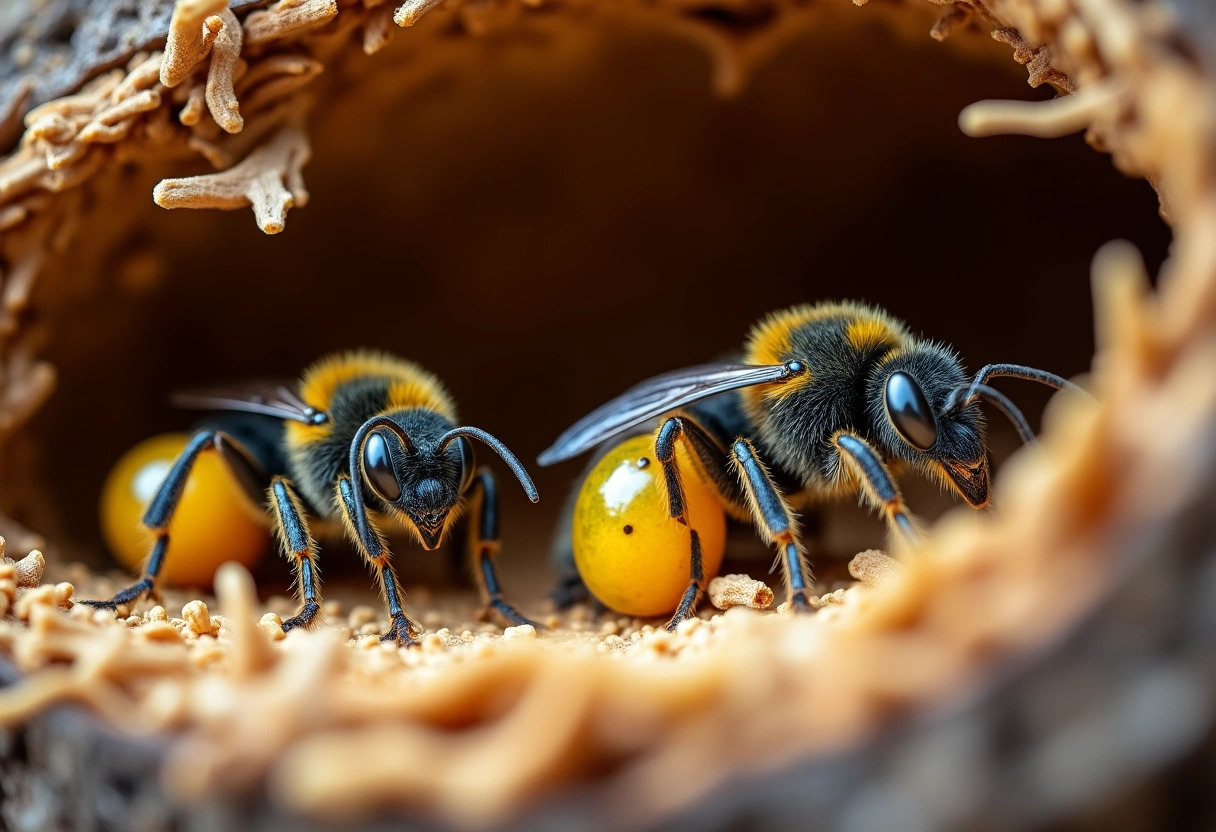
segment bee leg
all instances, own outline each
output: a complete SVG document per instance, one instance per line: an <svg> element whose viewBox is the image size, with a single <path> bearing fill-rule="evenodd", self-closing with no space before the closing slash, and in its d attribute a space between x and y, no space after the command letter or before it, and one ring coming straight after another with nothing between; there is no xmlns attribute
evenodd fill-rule
<svg viewBox="0 0 1216 832"><path fill-rule="evenodd" d="M883 515L889 525L909 544L915 544L918 540L918 532L889 471L879 456L865 440L854 434L842 431L832 439L842 461L858 476L866 500Z"/></svg>
<svg viewBox="0 0 1216 832"><path fill-rule="evenodd" d="M120 606L132 603L146 594L151 595L155 592L155 582L162 567L169 542L169 535L163 531L159 531L149 557L145 565L143 577L136 583L118 592L107 600L83 600L78 602L95 608L115 610Z"/></svg>
<svg viewBox="0 0 1216 832"><path fill-rule="evenodd" d="M381 534L368 517L364 517L368 534L360 535L354 514L356 510L352 482L347 474L338 479L337 491L348 531L360 553L377 577L391 619L390 630L380 637L383 642L394 641L400 646L412 646L417 644L415 637L424 631L405 614L401 604L397 578L391 564L391 555Z"/></svg>
<svg viewBox="0 0 1216 832"><path fill-rule="evenodd" d="M690 529L690 582L666 628L673 631L680 622L693 616L703 588L704 578L700 537L696 529L691 528L687 514L686 497L681 480L676 455L676 443L682 441L688 444L702 464L702 469L721 498L727 502L738 502L737 489L727 471L724 463L726 455L721 447L704 428L688 416L674 416L667 419L660 427L656 435L655 456L662 467L669 508L669 516Z"/></svg>
<svg viewBox="0 0 1216 832"><path fill-rule="evenodd" d="M470 550L473 561L473 570L484 600L488 608L495 611L512 626L531 625L539 629L545 629L542 625L527 618L502 599L500 587L493 560L500 547L498 520L498 499L495 478L488 468L480 468L476 474L470 489L470 499L476 501L480 494L480 502L476 524L473 528Z"/></svg>
<svg viewBox="0 0 1216 832"><path fill-rule="evenodd" d="M282 477L273 477L269 491L269 500L272 507L279 539L285 556L293 562L297 586L297 595L302 604L298 614L284 621L282 627L285 632L298 627L307 628L316 622L320 608L319 577L316 563L317 549L315 541L308 528L299 499L290 482Z"/></svg>
<svg viewBox="0 0 1216 832"><path fill-rule="evenodd" d="M798 527L791 509L773 482L769 473L750 442L745 439L738 439L732 444L731 459L746 493L747 503L761 537L769 544L776 546L782 566L787 590L787 602L796 611L808 611L812 609L809 599L812 576L802 546Z"/></svg>
<svg viewBox="0 0 1216 832"><path fill-rule="evenodd" d="M217 449L242 483L256 475L257 464L247 458L232 439L217 431L203 430L195 434L174 463L142 518L143 525L156 534L156 539L145 566L141 580L106 600L86 600L79 602L96 608L111 609L134 602L146 594L156 594L156 581L163 566L169 542L168 527L173 517L198 456L209 448Z"/></svg>

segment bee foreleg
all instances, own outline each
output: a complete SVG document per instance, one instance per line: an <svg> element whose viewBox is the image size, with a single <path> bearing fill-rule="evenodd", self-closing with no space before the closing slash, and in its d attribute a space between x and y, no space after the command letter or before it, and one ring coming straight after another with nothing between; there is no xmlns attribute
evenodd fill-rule
<svg viewBox="0 0 1216 832"><path fill-rule="evenodd" d="M112 609L136 601L145 594L154 595L156 591L156 582L164 563L169 543L168 527L175 513L198 456L209 448L217 450L239 481L244 485L258 475L260 468L233 439L220 431L204 430L195 434L173 464L142 518L142 524L157 536L145 565L141 580L104 601L85 600L80 603L99 608Z"/></svg>
<svg viewBox="0 0 1216 832"><path fill-rule="evenodd" d="M394 641L402 646L416 645L415 636L421 634L422 629L405 614L401 604L397 578L391 564L391 555L384 539L369 517L364 517L365 534L361 534L355 518L356 509L352 484L349 476L344 475L339 478L337 486L337 496L349 535L372 571L376 574L391 619L390 630L381 637L381 641Z"/></svg>
<svg viewBox="0 0 1216 832"><path fill-rule="evenodd" d="M159 531L157 535L152 551L145 565L144 574L140 581L118 592L108 600L82 600L80 603L96 608L115 610L121 605L132 603L146 594L155 593L155 583L163 564L170 537L167 532Z"/></svg>
<svg viewBox="0 0 1216 832"><path fill-rule="evenodd" d="M316 543L308 528L299 499L289 481L281 477L274 477L271 482L269 499L281 545L285 555L293 562L297 585L297 593L302 605L299 613L283 622L282 627L285 632L298 627L309 627L316 621L320 608L319 575L316 563L317 551Z"/></svg>
<svg viewBox="0 0 1216 832"><path fill-rule="evenodd" d="M704 576L700 538L696 529L691 528L687 513L687 500L681 480L676 453L677 442L686 442L700 462L702 470L725 503L738 500L729 477L725 472L725 453L719 444L696 421L686 416L672 416L663 423L656 434L655 455L662 467L670 517L690 529L690 582L667 626L667 630L674 630L680 622L693 616L703 587Z"/></svg>
<svg viewBox="0 0 1216 832"><path fill-rule="evenodd" d="M865 499L884 516L890 526L907 542L914 545L918 539L918 532L889 471L879 456L865 440L854 434L842 431L833 438L833 443L846 466L857 476Z"/></svg>
<svg viewBox="0 0 1216 832"><path fill-rule="evenodd" d="M493 560L500 547L498 512L498 499L495 478L488 468L480 468L475 476L469 492L470 500L479 505L470 544L473 571L487 607L497 612L512 626L528 624L540 629L544 627L525 617L502 599L500 587Z"/></svg>
<svg viewBox="0 0 1216 832"><path fill-rule="evenodd" d="M809 600L812 576L803 551L797 524L792 510L773 482L769 473L749 441L739 438L732 446L731 456L746 494L749 509L758 530L765 541L777 548L782 566L787 590L787 601L793 609L800 611L812 610Z"/></svg>

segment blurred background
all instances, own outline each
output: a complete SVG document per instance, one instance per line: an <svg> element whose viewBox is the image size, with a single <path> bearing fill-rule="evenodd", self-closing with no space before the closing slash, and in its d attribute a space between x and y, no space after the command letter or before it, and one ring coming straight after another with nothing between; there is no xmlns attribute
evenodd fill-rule
<svg viewBox="0 0 1216 832"><path fill-rule="evenodd" d="M248 212L166 212L152 206L148 174L127 174L132 231L100 243L83 242L58 264L82 290L48 297L42 307L57 326L45 352L61 371L59 391L36 420L20 450L38 469L47 501L32 491L2 496L17 519L50 534L66 556L102 564L95 505L103 476L116 457L142 437L190 426L192 415L166 406L173 390L257 377L292 376L327 351L372 345L415 360L445 378L467 423L491 430L528 462L573 420L645 376L737 351L754 320L787 304L845 297L877 302L918 331L956 346L971 371L993 360L1026 363L1068 376L1085 372L1093 349L1088 263L1101 243L1122 236L1142 248L1152 274L1167 254L1169 235L1147 183L1124 178L1080 137L1049 141L1015 137L969 140L955 126L959 109L979 98L1048 98L1050 89L1031 90L1007 47L976 36L940 45L925 37L930 20L905 13L900 28L876 11L845 8L829 26L793 37L730 99L714 94L705 50L668 35L602 25L570 33L557 62L543 43L520 37L484 49L485 72L429 73L424 84L389 67L416 59L400 37L384 54L322 77L332 90L310 116L314 160L304 171L312 199L276 238L261 234ZM543 563L558 511L580 464L531 469L543 496L536 508L505 486L504 577ZM826 510L820 557L883 545L884 529L850 504ZM913 511L932 517L950 504L931 484L905 481ZM1008 389L1036 426L1046 391L1013 381ZM407 584L428 578L428 559L410 554L399 567ZM362 573L356 558L325 556L326 576ZM993 451L998 460L1014 448L1013 434L994 417Z"/></svg>

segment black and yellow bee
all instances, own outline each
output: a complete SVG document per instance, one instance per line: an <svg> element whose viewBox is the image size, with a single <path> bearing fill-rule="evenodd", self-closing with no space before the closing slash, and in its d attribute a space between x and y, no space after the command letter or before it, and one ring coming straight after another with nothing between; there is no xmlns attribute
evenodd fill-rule
<svg viewBox="0 0 1216 832"><path fill-rule="evenodd" d="M286 557L294 564L301 609L282 628L308 627L318 619L321 602L317 546L307 518L324 521L338 516L378 581L391 618L391 629L381 639L409 646L420 631L405 613L387 542L369 511L410 531L427 551L439 547L469 502L479 505L479 515L471 530L473 568L485 603L512 624L531 623L502 599L493 561L498 547L498 499L492 471L477 467L471 438L489 445L508 465L534 503L538 492L522 465L502 443L481 429L459 425L452 399L438 378L410 362L379 353L355 352L326 357L305 371L296 389L286 385L260 385L177 397L177 404L213 411L170 469L143 516L143 524L156 535L141 581L105 601L87 601L93 606L113 609L153 592L169 546L168 528L199 454L215 450L256 506L266 502Z"/></svg>
<svg viewBox="0 0 1216 832"><path fill-rule="evenodd" d="M906 465L940 482L977 510L989 502L989 465L979 400L991 402L1012 420L1025 441L1034 437L1014 403L987 384L994 377L1017 377L1059 388L1076 385L1050 373L1014 364L990 364L968 379L958 357L946 346L912 335L905 325L882 310L855 301L796 306L770 315L753 327L744 349L744 363L701 365L655 377L636 386L574 424L537 458L542 466L579 456L613 437L665 417L655 432L654 457L662 467L669 517L655 522L689 523L675 448L683 442L695 469L692 474L706 483L733 519L754 522L762 538L777 549L791 607L808 610L811 578L793 509L818 501L855 494L883 515L898 538L914 543L918 532L892 476L892 469ZM693 614L704 580L699 534L690 527L690 580L668 628Z"/></svg>

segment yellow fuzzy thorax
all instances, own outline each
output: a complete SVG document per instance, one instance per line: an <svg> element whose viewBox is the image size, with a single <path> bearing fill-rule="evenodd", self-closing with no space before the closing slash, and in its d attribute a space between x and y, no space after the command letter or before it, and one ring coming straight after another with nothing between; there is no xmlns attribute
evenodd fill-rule
<svg viewBox="0 0 1216 832"><path fill-rule="evenodd" d="M828 301L815 304L802 304L771 313L751 328L745 348L744 359L747 364L764 365L780 364L794 358L810 361L814 356L793 355L792 334L802 328L819 322L842 318L848 320L844 337L853 349L862 352L881 346L897 348L903 345L909 337L905 326L882 310L856 301ZM744 404L754 424L763 424L768 409L806 389L814 380L813 368L792 382L751 387L741 391Z"/></svg>
<svg viewBox="0 0 1216 832"><path fill-rule="evenodd" d="M853 318L847 328L846 336L850 344L858 349L886 344L894 346L904 343L908 334L904 325L880 309L855 301L833 301L814 304L802 304L769 314L752 328L745 347L745 362L749 364L766 365L779 364L791 358L791 332L813 322L839 317Z"/></svg>
<svg viewBox="0 0 1216 832"><path fill-rule="evenodd" d="M305 370L300 383L299 394L304 402L322 411L329 411L336 391L343 384L362 377L375 377L387 379L389 383L387 409L427 408L435 411L452 421L456 421L455 405L450 395L437 377L414 363L382 352L365 350L334 354L321 359ZM328 423L318 426L295 423L288 423L289 431L306 434L311 438L327 432L330 427Z"/></svg>

